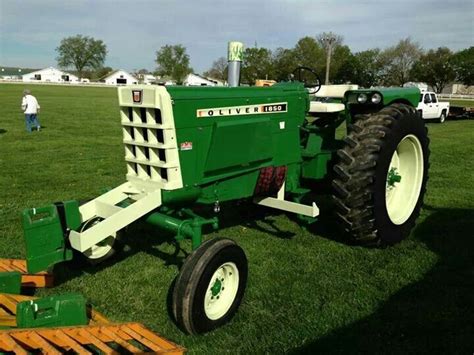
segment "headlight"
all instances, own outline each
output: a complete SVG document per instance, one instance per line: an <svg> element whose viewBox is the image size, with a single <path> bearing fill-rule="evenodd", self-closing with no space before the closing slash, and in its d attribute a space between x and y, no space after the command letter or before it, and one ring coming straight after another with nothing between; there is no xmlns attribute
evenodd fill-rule
<svg viewBox="0 0 474 355"><path fill-rule="evenodd" d="M371 98L371 102L374 104L379 104L381 102L382 98L382 96L378 93L374 93L376 94L373 94Z"/></svg>
<svg viewBox="0 0 474 355"><path fill-rule="evenodd" d="M362 93L358 95L357 99L358 103L363 104L367 102L367 95L363 93Z"/></svg>

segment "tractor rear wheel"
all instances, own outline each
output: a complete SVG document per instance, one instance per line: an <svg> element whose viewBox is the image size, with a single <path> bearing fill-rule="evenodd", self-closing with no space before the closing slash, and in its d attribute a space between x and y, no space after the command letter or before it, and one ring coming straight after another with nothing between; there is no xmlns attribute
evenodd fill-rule
<svg viewBox="0 0 474 355"><path fill-rule="evenodd" d="M235 314L241 302L245 290L248 272L247 259L244 252L234 241L227 239L215 238L204 243L188 256L175 282L172 299L173 313L178 326L189 334L198 334L210 331L228 322Z"/></svg>
<svg viewBox="0 0 474 355"><path fill-rule="evenodd" d="M334 168L336 175L333 185L335 191L334 200L339 218L346 232L358 243L378 245L392 245L407 237L414 226L422 206L428 177L429 161L429 140L424 122L412 107L404 104L393 104L374 114L366 115L351 126L345 141L345 147L337 152L339 160Z"/></svg>

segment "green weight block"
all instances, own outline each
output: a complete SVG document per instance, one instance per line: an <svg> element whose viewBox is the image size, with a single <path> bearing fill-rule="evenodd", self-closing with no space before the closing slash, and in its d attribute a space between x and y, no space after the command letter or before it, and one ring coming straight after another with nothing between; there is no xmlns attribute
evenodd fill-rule
<svg viewBox="0 0 474 355"><path fill-rule="evenodd" d="M33 300L26 301L18 303L16 318L18 328L29 328L50 327L87 325L88 321L86 305L86 300L81 294L63 294L65 295L54 296Z"/></svg>
<svg viewBox="0 0 474 355"><path fill-rule="evenodd" d="M0 292L3 293L16 294L20 294L21 288L21 273L19 272L0 272Z"/></svg>
<svg viewBox="0 0 474 355"><path fill-rule="evenodd" d="M22 219L27 255L27 268L30 273L34 273L45 270L54 264L72 259L72 251L67 248L64 234L64 230L58 210L54 204L45 207L23 210ZM67 226L69 227L69 219L74 220L73 226L76 227L80 224L80 219L77 202L73 201L64 204L65 209ZM74 219L68 216L74 214ZM67 213L72 210L75 213Z"/></svg>

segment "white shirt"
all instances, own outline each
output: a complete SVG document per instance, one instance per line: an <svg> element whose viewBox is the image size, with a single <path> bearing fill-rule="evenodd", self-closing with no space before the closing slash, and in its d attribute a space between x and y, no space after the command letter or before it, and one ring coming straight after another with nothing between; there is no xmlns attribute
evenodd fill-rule
<svg viewBox="0 0 474 355"><path fill-rule="evenodd" d="M22 104L22 110L23 108L25 114L37 114L38 110L39 108L40 110L40 106L37 100L34 96L28 94L23 97Z"/></svg>

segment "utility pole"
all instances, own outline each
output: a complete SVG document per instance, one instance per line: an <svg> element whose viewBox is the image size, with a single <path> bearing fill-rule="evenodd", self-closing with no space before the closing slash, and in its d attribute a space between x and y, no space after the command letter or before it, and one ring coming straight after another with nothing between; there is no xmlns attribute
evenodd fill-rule
<svg viewBox="0 0 474 355"><path fill-rule="evenodd" d="M330 61L331 62L332 51L337 39L336 35L335 35L331 33L327 33L321 40L323 43L325 47L327 52L326 71L325 81L325 85L329 85Z"/></svg>

